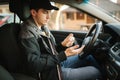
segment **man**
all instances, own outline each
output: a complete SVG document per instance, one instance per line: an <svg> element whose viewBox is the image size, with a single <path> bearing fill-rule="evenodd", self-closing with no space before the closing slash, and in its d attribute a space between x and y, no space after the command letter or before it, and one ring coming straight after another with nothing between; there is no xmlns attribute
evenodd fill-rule
<svg viewBox="0 0 120 80"><path fill-rule="evenodd" d="M38 76L43 80L59 80L59 75L57 71L57 66L60 65L61 67L61 75L63 79L64 80L94 80L100 77L100 73L98 69L91 65L87 64L85 64L90 62L88 58L81 60L78 58L77 54L81 52L85 46L83 44L83 46L79 48L79 45L73 45L74 41L75 41L74 36L73 34L69 34L64 40L64 41L56 45L53 35L49 32L45 26L49 20L50 16L50 12L52 9L57 10L58 10L58 8L50 4L49 0L31 0L30 5L30 11L31 15L27 20L23 22L20 33L20 40L22 48L24 52L25 61L26 63L26 70L28 70L30 75L34 75L34 77L38 77ZM45 32L42 31L44 30Z"/></svg>

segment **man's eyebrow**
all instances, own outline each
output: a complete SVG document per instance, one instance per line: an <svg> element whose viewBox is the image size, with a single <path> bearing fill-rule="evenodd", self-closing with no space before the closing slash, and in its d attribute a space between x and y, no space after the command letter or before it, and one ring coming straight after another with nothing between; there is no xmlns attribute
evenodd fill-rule
<svg viewBox="0 0 120 80"><path fill-rule="evenodd" d="M44 9L42 10L50 13L51 13L51 10Z"/></svg>

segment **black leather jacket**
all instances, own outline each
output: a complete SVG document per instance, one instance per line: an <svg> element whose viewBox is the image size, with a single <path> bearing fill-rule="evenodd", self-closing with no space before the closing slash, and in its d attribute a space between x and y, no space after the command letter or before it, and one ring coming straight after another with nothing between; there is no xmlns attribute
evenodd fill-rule
<svg viewBox="0 0 120 80"><path fill-rule="evenodd" d="M66 56L64 52L65 48L60 45L61 44L57 45L53 44L56 46L56 49L58 53L57 55L52 55L51 49L49 48L50 46L48 42L48 41L47 37L46 37L42 35L40 30L36 25L33 19L31 17L29 18L25 21L23 23L21 26L20 37L20 41L22 48L24 54L23 55L25 59L25 64L24 66L27 72L31 75L37 75L40 71L42 79L43 80L58 80L56 70L56 65L65 60L66 58ZM50 39L54 39L52 36ZM47 45L48 47L45 46Z"/></svg>

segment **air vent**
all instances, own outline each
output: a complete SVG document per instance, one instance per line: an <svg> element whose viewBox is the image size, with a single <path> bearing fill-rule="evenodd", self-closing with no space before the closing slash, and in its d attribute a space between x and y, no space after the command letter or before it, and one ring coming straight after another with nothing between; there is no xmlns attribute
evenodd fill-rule
<svg viewBox="0 0 120 80"><path fill-rule="evenodd" d="M114 52L118 51L120 48L120 44L117 43L112 49Z"/></svg>
<svg viewBox="0 0 120 80"><path fill-rule="evenodd" d="M116 46L111 49L115 52L119 49L119 48Z"/></svg>

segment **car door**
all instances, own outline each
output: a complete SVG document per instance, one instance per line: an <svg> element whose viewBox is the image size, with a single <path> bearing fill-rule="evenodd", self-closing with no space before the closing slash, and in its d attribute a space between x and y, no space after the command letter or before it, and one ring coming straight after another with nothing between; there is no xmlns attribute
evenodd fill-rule
<svg viewBox="0 0 120 80"><path fill-rule="evenodd" d="M87 32L75 31L59 31L51 30L51 32L55 38L56 42L57 43L61 43L70 33L74 33L73 34L78 44L81 45L82 42Z"/></svg>

